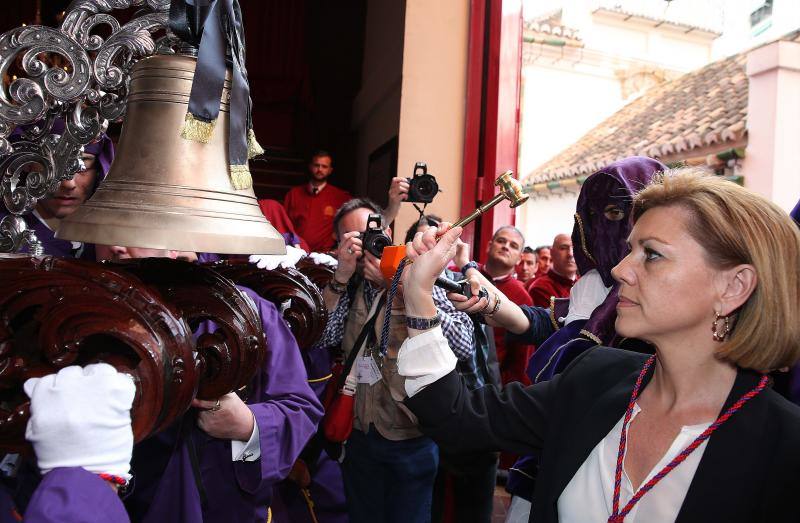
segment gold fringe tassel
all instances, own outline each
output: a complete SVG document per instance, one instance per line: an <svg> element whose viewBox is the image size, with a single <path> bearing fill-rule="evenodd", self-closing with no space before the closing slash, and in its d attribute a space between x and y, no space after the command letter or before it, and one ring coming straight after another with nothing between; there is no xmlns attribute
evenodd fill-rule
<svg viewBox="0 0 800 523"><path fill-rule="evenodd" d="M261 145L257 142L255 134L253 129L249 129L247 134L248 160L261 155L265 152Z"/></svg>
<svg viewBox="0 0 800 523"><path fill-rule="evenodd" d="M230 165L229 170L231 181L234 189L241 190L250 189L252 186L252 177L248 165Z"/></svg>
<svg viewBox="0 0 800 523"><path fill-rule="evenodd" d="M214 129L216 121L206 122L195 118L192 114L187 112L183 126L181 128L180 136L184 139L206 144L210 142Z"/></svg>

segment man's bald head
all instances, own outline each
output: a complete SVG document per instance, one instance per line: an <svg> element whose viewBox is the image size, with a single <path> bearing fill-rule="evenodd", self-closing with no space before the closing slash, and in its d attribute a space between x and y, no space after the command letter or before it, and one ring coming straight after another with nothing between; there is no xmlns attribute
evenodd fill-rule
<svg viewBox="0 0 800 523"><path fill-rule="evenodd" d="M520 259L521 252L524 246L524 237L521 232L516 227L510 226L501 226L494 234L487 247L487 271L495 277L503 276L513 272Z"/></svg>
<svg viewBox="0 0 800 523"><path fill-rule="evenodd" d="M551 250L552 266L552 270L560 275L571 279L577 274L577 266L574 259L573 252L573 248L571 236L566 234L559 234L554 238Z"/></svg>
<svg viewBox="0 0 800 523"><path fill-rule="evenodd" d="M505 231L509 231L518 236L519 240L520 248L524 247L525 239L524 241L524 236L521 231L517 228L511 225L502 226L497 229L493 235L492 240L496 239L499 235Z"/></svg>

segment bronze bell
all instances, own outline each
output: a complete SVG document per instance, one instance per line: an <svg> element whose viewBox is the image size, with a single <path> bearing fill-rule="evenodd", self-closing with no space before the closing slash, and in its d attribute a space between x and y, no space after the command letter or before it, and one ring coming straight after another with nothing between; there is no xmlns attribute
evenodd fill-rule
<svg viewBox="0 0 800 523"><path fill-rule="evenodd" d="M125 120L116 156L107 176L93 196L62 222L56 233L57 238L107 245L232 254L282 254L286 253L284 239L263 216L252 188L235 191L229 176L228 131L230 71L226 77L219 116L209 143L205 144L181 138L180 133L185 120L196 62L195 58L182 55L156 55L139 61L132 70Z"/></svg>

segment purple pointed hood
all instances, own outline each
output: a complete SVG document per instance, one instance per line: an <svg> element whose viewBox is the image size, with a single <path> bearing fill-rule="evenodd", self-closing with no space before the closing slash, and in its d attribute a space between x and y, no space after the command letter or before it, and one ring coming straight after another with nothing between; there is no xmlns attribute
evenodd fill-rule
<svg viewBox="0 0 800 523"><path fill-rule="evenodd" d="M632 227L631 212L633 195L650 182L654 174L668 169L665 165L653 159L645 157L629 157L611 164L589 176L583 184L577 202L574 228L572 234L574 255L580 274L584 274L593 269L597 269L607 287L614 283L610 270L627 254L627 240Z"/></svg>
<svg viewBox="0 0 800 523"><path fill-rule="evenodd" d="M790 215L797 225L800 226L800 201L798 201L798 202L791 212Z"/></svg>

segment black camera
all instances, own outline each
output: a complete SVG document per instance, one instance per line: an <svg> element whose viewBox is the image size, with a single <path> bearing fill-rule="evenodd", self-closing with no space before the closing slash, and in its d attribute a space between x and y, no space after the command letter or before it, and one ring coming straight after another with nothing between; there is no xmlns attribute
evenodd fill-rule
<svg viewBox="0 0 800 523"><path fill-rule="evenodd" d="M439 191L439 186L434 176L427 173L427 165L423 162L417 162L415 165L412 178L407 178L410 185L408 193L408 197L406 201L416 203L431 203Z"/></svg>
<svg viewBox="0 0 800 523"><path fill-rule="evenodd" d="M461 294L468 298L472 297L471 287L468 280L454 281L444 276L440 276L435 280L435 285L449 292L453 292ZM481 288L479 295L480 298L489 298L488 292L485 288Z"/></svg>
<svg viewBox="0 0 800 523"><path fill-rule="evenodd" d="M370 214L367 223L366 231L360 234L363 249L372 254L376 257L380 258L385 247L392 245L392 239L384 232L382 225L382 214Z"/></svg>

